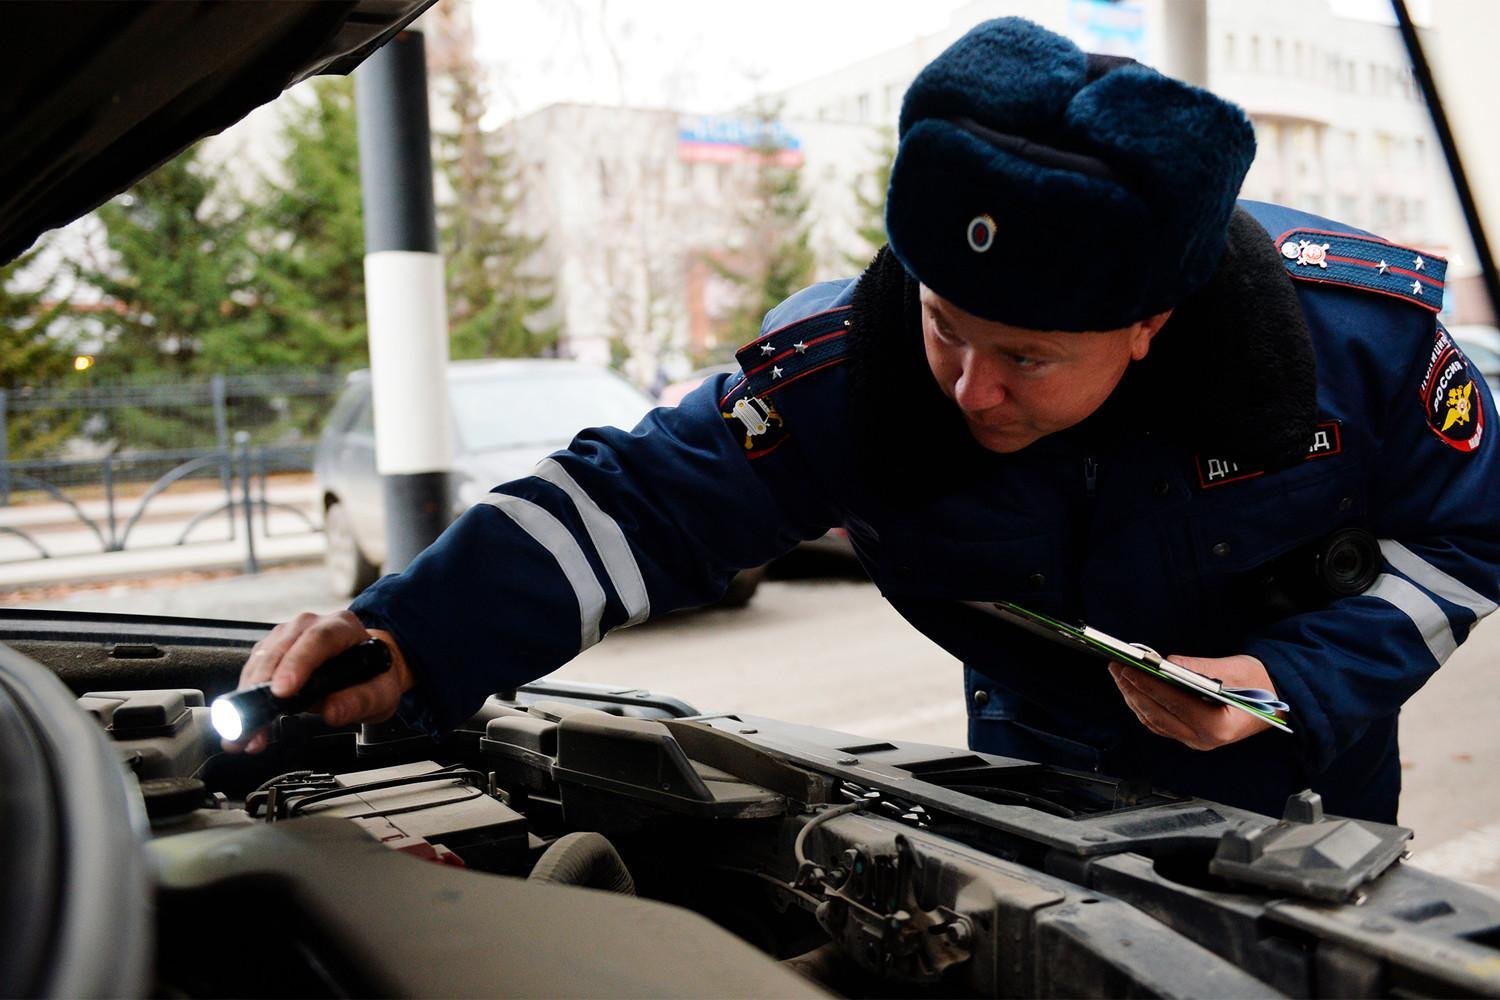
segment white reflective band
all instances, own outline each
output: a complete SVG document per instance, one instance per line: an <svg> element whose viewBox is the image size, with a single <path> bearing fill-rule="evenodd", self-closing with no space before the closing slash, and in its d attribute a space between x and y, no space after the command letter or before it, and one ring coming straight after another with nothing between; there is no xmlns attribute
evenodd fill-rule
<svg viewBox="0 0 1500 1000"><path fill-rule="evenodd" d="M1465 584L1426 561L1397 541L1381 538L1379 545L1383 555L1390 565L1418 584L1440 597L1473 612L1478 621L1497 609L1496 604Z"/></svg>
<svg viewBox="0 0 1500 1000"><path fill-rule="evenodd" d="M650 611L649 597L642 574L622 530L616 521L601 509L556 460L548 458L539 463L532 474L558 487L572 500L598 553L612 584L619 595L628 617L623 627L637 624L648 619Z"/></svg>
<svg viewBox="0 0 1500 1000"><path fill-rule="evenodd" d="M529 501L508 495L490 493L477 502L497 507L531 537L551 553L574 590L580 609L580 652L599 642L600 626L606 603L605 593L594 574L582 549L564 525L543 508Z"/></svg>
<svg viewBox="0 0 1500 1000"><path fill-rule="evenodd" d="M1381 574L1364 595L1378 598L1387 602L1406 614L1422 635L1424 642L1438 664L1442 665L1457 647L1446 615L1434 601L1408 580L1389 574Z"/></svg>

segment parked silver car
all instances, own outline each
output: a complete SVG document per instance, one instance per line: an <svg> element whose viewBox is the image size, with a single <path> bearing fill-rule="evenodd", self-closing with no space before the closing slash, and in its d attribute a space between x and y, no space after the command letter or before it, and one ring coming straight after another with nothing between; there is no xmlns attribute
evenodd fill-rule
<svg viewBox="0 0 1500 1000"><path fill-rule="evenodd" d="M461 361L450 365L448 382L453 413L455 455L452 476L455 517L496 484L524 476L546 455L567 445L580 428L599 426L633 427L654 404L651 399L606 368L570 361L550 359ZM352 373L322 432L313 467L322 501L327 539L326 560L331 583L338 596L353 596L376 579L385 557L384 496L377 470L370 372L362 370Z"/></svg>

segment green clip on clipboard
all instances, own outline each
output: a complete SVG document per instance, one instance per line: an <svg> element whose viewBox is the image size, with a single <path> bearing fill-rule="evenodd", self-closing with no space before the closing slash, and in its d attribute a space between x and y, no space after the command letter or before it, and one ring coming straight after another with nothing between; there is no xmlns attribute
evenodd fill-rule
<svg viewBox="0 0 1500 1000"><path fill-rule="evenodd" d="M1148 647L1124 641L1086 625L1069 625L1008 602L995 603L966 601L966 605L1011 623L1070 648L1104 659L1120 662L1199 695L1247 713L1284 732L1294 731L1276 713L1288 708L1270 692L1257 689L1225 687L1221 681L1206 676L1166 659Z"/></svg>

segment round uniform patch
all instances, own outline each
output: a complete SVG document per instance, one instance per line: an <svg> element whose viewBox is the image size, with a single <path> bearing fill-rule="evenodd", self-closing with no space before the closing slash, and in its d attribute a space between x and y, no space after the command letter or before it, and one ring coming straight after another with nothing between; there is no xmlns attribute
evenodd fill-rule
<svg viewBox="0 0 1500 1000"><path fill-rule="evenodd" d="M992 217L987 214L980 214L968 223L967 237L970 248L977 253L984 253L992 247L996 236L996 225Z"/></svg>
<svg viewBox="0 0 1500 1000"><path fill-rule="evenodd" d="M1462 452L1474 452L1482 442L1485 418L1482 398L1467 359L1449 338L1446 332L1439 328L1428 369L1420 388L1428 426L1444 443Z"/></svg>

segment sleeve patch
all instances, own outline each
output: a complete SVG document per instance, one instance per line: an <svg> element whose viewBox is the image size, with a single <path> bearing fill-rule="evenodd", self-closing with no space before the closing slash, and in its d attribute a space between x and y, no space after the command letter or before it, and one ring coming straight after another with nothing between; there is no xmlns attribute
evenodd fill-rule
<svg viewBox="0 0 1500 1000"><path fill-rule="evenodd" d="M1426 372L1418 388L1428 426L1442 442L1459 451L1467 453L1476 451L1482 442L1485 418L1482 395L1478 389L1467 359L1453 342L1445 330L1438 326Z"/></svg>
<svg viewBox="0 0 1500 1000"><path fill-rule="evenodd" d="M1319 230L1297 229L1283 234L1275 240L1285 268L1293 279L1314 283L1335 284L1393 297L1418 305L1435 313L1442 307L1447 262L1443 259L1373 237Z"/></svg>
<svg viewBox="0 0 1500 1000"><path fill-rule="evenodd" d="M720 402L721 415L735 435L741 438L747 458L755 459L770 453L785 440L787 433L782 417L771 403L751 394L749 380L741 377L738 383Z"/></svg>

